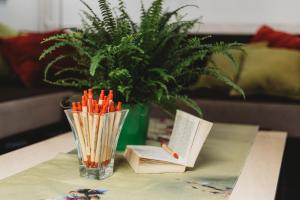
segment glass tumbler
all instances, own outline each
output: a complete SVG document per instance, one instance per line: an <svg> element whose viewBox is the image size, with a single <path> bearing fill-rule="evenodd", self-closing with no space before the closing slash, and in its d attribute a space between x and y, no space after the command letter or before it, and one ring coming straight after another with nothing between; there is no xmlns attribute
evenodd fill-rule
<svg viewBox="0 0 300 200"><path fill-rule="evenodd" d="M115 153L120 133L129 110L127 109L119 111L104 113L106 114L96 113L92 113L73 111L69 108L65 113L72 130L77 150L78 155L80 176L92 179L96 179L101 180L111 176L113 174L114 162Z"/></svg>

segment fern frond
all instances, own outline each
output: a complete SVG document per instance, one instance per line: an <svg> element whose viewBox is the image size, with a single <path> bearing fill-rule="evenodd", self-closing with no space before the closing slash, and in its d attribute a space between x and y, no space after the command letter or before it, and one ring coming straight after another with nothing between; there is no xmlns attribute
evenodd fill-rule
<svg viewBox="0 0 300 200"><path fill-rule="evenodd" d="M141 18L140 16L142 22L145 18L147 14L143 1L141 0L141 10L140 8L141 12Z"/></svg>
<svg viewBox="0 0 300 200"><path fill-rule="evenodd" d="M169 72L166 69L162 68L153 68L148 71L151 72L152 72L158 75L166 82L172 81L176 82L176 81L175 77L167 73Z"/></svg>
<svg viewBox="0 0 300 200"><path fill-rule="evenodd" d="M130 29L135 33L137 32L137 26L130 17L127 11L126 12L126 7L124 1L122 0L118 0L119 2L119 10L121 13L120 19L125 23L124 26L129 28ZM129 26L130 23L130 28Z"/></svg>
<svg viewBox="0 0 300 200"><path fill-rule="evenodd" d="M92 13L93 16L97 19L101 21L100 19L94 11L90 6L90 5L85 2L84 0L80 0L81 3L88 9L90 13Z"/></svg>
<svg viewBox="0 0 300 200"><path fill-rule="evenodd" d="M171 94L167 97L169 98L163 97L162 100L160 102L156 102L156 104L160 106L163 110L165 112L170 116L174 118L175 116L176 111L177 107L177 104L180 104L192 109L193 110L197 113L198 116L202 118L203 117L203 113L201 109L197 103L195 101L184 95L172 94Z"/></svg>
<svg viewBox="0 0 300 200"><path fill-rule="evenodd" d="M89 88L91 87L90 83L86 80L82 80L77 78L75 78L69 77L71 78L61 79L56 81L52 81L50 80L44 79L44 81L50 84L59 86L70 87L81 88L79 89L84 88Z"/></svg>
<svg viewBox="0 0 300 200"><path fill-rule="evenodd" d="M66 58L71 57L71 55L61 55L57 57L47 64L47 65L44 71L44 80L48 80L48 73L51 67L53 67L57 62Z"/></svg>
<svg viewBox="0 0 300 200"><path fill-rule="evenodd" d="M95 74L98 67L99 69L100 65L101 60L105 58L105 54L104 56L102 51L99 51L96 55L91 58L90 71L90 75L92 76L96 75Z"/></svg>
<svg viewBox="0 0 300 200"><path fill-rule="evenodd" d="M80 74L88 75L88 70L80 68L72 67L65 67L62 69L57 71L57 72L53 75L58 76L64 73L69 72L78 72Z"/></svg>
<svg viewBox="0 0 300 200"><path fill-rule="evenodd" d="M54 44L48 48L44 50L42 54L40 55L39 60L41 60L46 57L46 56L50 54L56 50L60 48L68 45L67 43L63 42L58 42Z"/></svg>
<svg viewBox="0 0 300 200"><path fill-rule="evenodd" d="M98 3L100 8L101 14L102 12L103 19L105 26L109 33L113 34L116 26L116 23L113 15L112 10L107 0L98 0Z"/></svg>
<svg viewBox="0 0 300 200"><path fill-rule="evenodd" d="M223 82L231 87L239 93L245 98L245 94L242 88L241 88L228 78L221 73L217 68L210 67L206 67L199 70L200 74L205 75L211 76L212 77L218 80Z"/></svg>
<svg viewBox="0 0 300 200"><path fill-rule="evenodd" d="M146 12L145 15L142 20L140 27L142 32L146 32L150 30L148 29L151 27L157 27L159 24L160 19L162 12L162 8L163 0L154 0L154 1L150 7Z"/></svg>
<svg viewBox="0 0 300 200"><path fill-rule="evenodd" d="M44 39L43 40L41 43L41 44L46 43L52 41L56 41L62 39L67 39L69 38L69 34L67 33L61 33L63 34L58 34L51 36L48 37Z"/></svg>
<svg viewBox="0 0 300 200"><path fill-rule="evenodd" d="M160 20L159 25L160 26L159 29L163 29L165 27L172 17L178 15L178 12L185 8L189 7L193 7L200 8L196 5L186 5L182 6L170 12L167 12L163 13L163 14Z"/></svg>
<svg viewBox="0 0 300 200"><path fill-rule="evenodd" d="M177 74L177 75L182 73L182 70L186 70L186 68L189 68L190 70L190 66L196 62L197 61L202 60L207 57L208 53L208 51L196 51L198 52L191 54L193 55L186 56L186 59L181 61L176 67L175 74Z"/></svg>
<svg viewBox="0 0 300 200"><path fill-rule="evenodd" d="M198 116L202 118L203 117L203 113L201 109L197 103L195 101L188 97L186 96L176 95L170 98L174 98L174 100L176 100L182 103L188 107L194 110L198 115Z"/></svg>
<svg viewBox="0 0 300 200"><path fill-rule="evenodd" d="M232 64L232 65L236 67L236 69L239 69L239 65L238 64L232 55L230 51L233 49L234 49L238 50L243 51L241 47L241 44L237 43L230 44L226 44L223 42L217 42L219 43L212 44L209 49L210 49L211 53L215 53L215 54L219 53L224 55L224 56L228 58L228 59Z"/></svg>

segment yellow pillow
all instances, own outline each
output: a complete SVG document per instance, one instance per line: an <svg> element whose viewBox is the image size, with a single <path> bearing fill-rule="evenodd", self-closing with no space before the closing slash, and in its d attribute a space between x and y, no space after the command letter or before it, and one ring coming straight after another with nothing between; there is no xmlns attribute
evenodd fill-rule
<svg viewBox="0 0 300 200"><path fill-rule="evenodd" d="M0 54L0 79L7 78L12 75L12 71L11 68L2 55ZM18 35L18 32L12 28L0 22L0 38L4 38L11 37Z"/></svg>
<svg viewBox="0 0 300 200"><path fill-rule="evenodd" d="M300 51L296 50L283 49L277 48L263 48L259 49L253 49L249 51L247 56L242 67L242 70L238 79L237 84L244 89L246 95L257 94L266 94L271 95L288 97L295 98L300 98ZM230 94L233 95L240 95L232 90L231 90Z"/></svg>
<svg viewBox="0 0 300 200"><path fill-rule="evenodd" d="M257 43L247 44L242 47L244 50L246 54L239 50L230 50L230 52L234 59L238 67L234 66L232 62L225 56L222 54L213 54L210 59L211 62L209 62L208 67L218 67L222 74L223 74L233 81L235 81L239 73L239 69L243 62L244 57L247 53L250 50L254 48L263 48L267 46L269 44L266 42L261 42ZM230 88L221 81L217 80L212 77L204 75L199 77L198 81L191 88L192 90L204 87L220 89L229 91ZM216 66L212 65L213 62Z"/></svg>

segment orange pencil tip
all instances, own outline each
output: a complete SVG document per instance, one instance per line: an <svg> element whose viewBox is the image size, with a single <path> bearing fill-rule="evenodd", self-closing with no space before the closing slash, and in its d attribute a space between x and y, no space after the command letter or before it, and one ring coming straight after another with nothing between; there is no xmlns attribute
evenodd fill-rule
<svg viewBox="0 0 300 200"><path fill-rule="evenodd" d="M72 102L72 111L77 111L77 109L76 102Z"/></svg>
<svg viewBox="0 0 300 200"><path fill-rule="evenodd" d="M99 107L97 101L94 105L94 111L95 113L99 113Z"/></svg>
<svg viewBox="0 0 300 200"><path fill-rule="evenodd" d="M82 106L80 102L77 102L77 111L82 111Z"/></svg>
<svg viewBox="0 0 300 200"><path fill-rule="evenodd" d="M174 158L179 159L179 157L178 153L175 152L172 154Z"/></svg>
<svg viewBox="0 0 300 200"><path fill-rule="evenodd" d="M109 111L111 112L115 112L115 109L116 111L113 101L110 105Z"/></svg>
<svg viewBox="0 0 300 200"><path fill-rule="evenodd" d="M87 102L85 97L83 95L82 97L82 106L87 106Z"/></svg>
<svg viewBox="0 0 300 200"><path fill-rule="evenodd" d="M88 98L91 99L93 98L93 90L92 89L88 89Z"/></svg>
<svg viewBox="0 0 300 200"><path fill-rule="evenodd" d="M109 90L108 100L113 100L113 90Z"/></svg>
<svg viewBox="0 0 300 200"><path fill-rule="evenodd" d="M106 91L102 90L101 91L99 98L100 100L104 100L105 92Z"/></svg>
<svg viewBox="0 0 300 200"><path fill-rule="evenodd" d="M116 110L119 111L123 110L122 109L122 102L119 101L117 105L117 106Z"/></svg>

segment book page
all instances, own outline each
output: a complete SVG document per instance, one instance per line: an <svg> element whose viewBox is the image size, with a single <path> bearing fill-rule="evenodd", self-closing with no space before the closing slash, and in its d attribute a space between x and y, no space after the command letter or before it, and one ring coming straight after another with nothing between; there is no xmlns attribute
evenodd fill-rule
<svg viewBox="0 0 300 200"><path fill-rule="evenodd" d="M188 155L189 155L197 129L200 120L201 119L185 112L178 110L177 110L172 133L169 144L169 146L172 150L177 152L179 155L179 157L185 161L186 165L188 161Z"/></svg>
<svg viewBox="0 0 300 200"><path fill-rule="evenodd" d="M127 148L134 150L140 158L145 158L154 160L158 160L172 163L184 165L185 163L185 161L181 159L177 159L173 158L173 156L160 147L153 146L137 145L128 145Z"/></svg>
<svg viewBox="0 0 300 200"><path fill-rule="evenodd" d="M211 122L201 119L200 118L199 123L194 140L191 148L190 153L188 157L188 161L186 165L186 166L190 167L194 167L194 165L201 150L203 145L204 144L209 133L213 125Z"/></svg>

